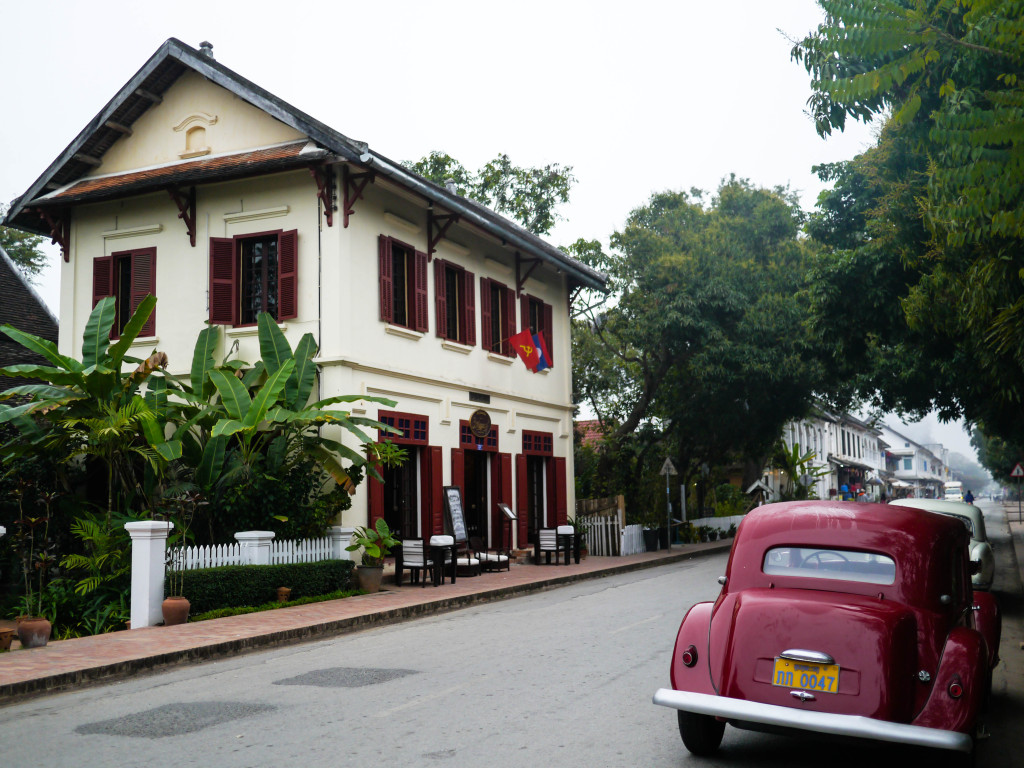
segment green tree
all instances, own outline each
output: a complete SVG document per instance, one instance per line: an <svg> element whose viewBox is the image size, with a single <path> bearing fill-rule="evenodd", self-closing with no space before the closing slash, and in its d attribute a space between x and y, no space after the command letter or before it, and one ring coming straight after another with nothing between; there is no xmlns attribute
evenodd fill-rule
<svg viewBox="0 0 1024 768"><path fill-rule="evenodd" d="M556 212L557 205L568 202L571 188L576 180L572 173L572 167L552 164L541 167L522 167L513 165L507 155L502 153L473 174L460 163L446 154L436 151L414 163L404 163L409 169L441 186L445 186L449 180L454 182L457 194L472 199L514 219L533 234L543 235L548 233L560 217Z"/></svg>
<svg viewBox="0 0 1024 768"><path fill-rule="evenodd" d="M848 205L832 194L832 213L839 213L840 230L868 233L861 243L831 243L839 274L852 275L853 260L862 271L879 268L887 260L873 240L881 237L904 248L869 287L899 301L903 322L879 344L867 333L857 333L853 343L868 346L864 369L878 374L869 386L889 399L918 411L935 405L946 418L962 415L1014 440L1024 437L1024 416L1018 406L1024 396L1024 340L1018 330L1024 325L1024 248L1024 5L1018 0L820 0L827 19L794 48L793 55L808 68L814 92L809 103L820 134L843 128L847 119L885 118L886 125L873 157L852 170L867 182L867 200L856 198L865 191L847 183ZM901 180L899 167L904 160L913 173Z"/></svg>
<svg viewBox="0 0 1024 768"><path fill-rule="evenodd" d="M5 251L15 264L30 281L40 274L46 263L46 255L39 249L44 239L39 236L6 227L0 226L0 247ZM8 207L0 204L0 222L4 219Z"/></svg>
<svg viewBox="0 0 1024 768"><path fill-rule="evenodd" d="M799 300L808 250L798 235L803 218L794 196L786 189L763 189L730 177L707 203L700 191L659 193L631 214L624 229L612 236L613 253L605 254L592 243L576 243L574 254L609 274L613 297L608 307L577 322L574 337L574 374L577 401L587 401L609 432L602 456L606 476L613 477L627 465L634 476L624 485L640 495L645 475L670 452L682 479L709 476L699 470L729 461L748 460L758 475L785 422L806 412L821 375L804 326L804 302Z"/></svg>

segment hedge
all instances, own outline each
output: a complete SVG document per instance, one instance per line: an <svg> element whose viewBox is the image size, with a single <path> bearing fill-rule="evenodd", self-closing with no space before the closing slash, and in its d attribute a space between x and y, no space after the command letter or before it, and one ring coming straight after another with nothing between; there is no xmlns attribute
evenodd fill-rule
<svg viewBox="0 0 1024 768"><path fill-rule="evenodd" d="M190 613L194 615L217 609L260 605L276 599L276 592L279 587L291 587L291 599L321 595L352 588L354 562L347 560L328 560L319 562L256 566L226 566L207 569L187 570L182 575L182 593L190 602ZM165 594L170 594L165 583Z"/></svg>

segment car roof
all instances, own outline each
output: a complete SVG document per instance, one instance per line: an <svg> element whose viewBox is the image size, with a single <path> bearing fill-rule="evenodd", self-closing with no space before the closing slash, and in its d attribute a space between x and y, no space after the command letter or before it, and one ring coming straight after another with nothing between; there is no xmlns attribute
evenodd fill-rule
<svg viewBox="0 0 1024 768"><path fill-rule="evenodd" d="M975 534L974 538L978 540L987 540L985 529L983 512L980 508L970 503L936 499L919 499L909 498L892 501L893 505L916 508L947 515L958 515L970 518L973 524Z"/></svg>
<svg viewBox="0 0 1024 768"><path fill-rule="evenodd" d="M938 552L952 552L957 546L966 550L969 535L963 524L953 518L906 506L857 502L819 500L769 504L756 508L746 515L737 532L728 569L730 586L740 589L759 585L766 580L762 570L764 554L773 547L809 547L864 551L887 555L897 562L897 581L891 588L893 597L912 603L930 602L932 596L947 590L953 559L933 556ZM842 591L878 593L877 587L852 583L843 585ZM774 577L768 581L780 581Z"/></svg>

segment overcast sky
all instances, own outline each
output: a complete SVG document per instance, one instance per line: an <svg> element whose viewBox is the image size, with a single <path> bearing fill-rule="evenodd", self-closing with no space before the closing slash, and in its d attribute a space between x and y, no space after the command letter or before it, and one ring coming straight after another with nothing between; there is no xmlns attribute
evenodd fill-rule
<svg viewBox="0 0 1024 768"><path fill-rule="evenodd" d="M730 172L764 186L789 185L810 210L821 188L811 166L852 157L872 142L872 128L858 125L826 141L818 137L804 107L810 92L806 71L790 59L791 42L814 28L823 16L813 0L635 0L631 2L520 0L514 3L456 2L283 3L258 0L154 3L109 0L100 6L75 0L0 2L0 67L6 92L4 120L0 121L0 200L8 202L22 193L169 36L195 47L209 39L217 60L296 107L394 160L416 160L434 150L447 152L473 171L502 151L517 165L568 164L578 181L550 241L563 247L581 237L607 240L631 212L659 190L698 188L713 191ZM962 431L936 424L934 438L963 453L972 454ZM36 287L56 312L59 279L52 268Z"/></svg>

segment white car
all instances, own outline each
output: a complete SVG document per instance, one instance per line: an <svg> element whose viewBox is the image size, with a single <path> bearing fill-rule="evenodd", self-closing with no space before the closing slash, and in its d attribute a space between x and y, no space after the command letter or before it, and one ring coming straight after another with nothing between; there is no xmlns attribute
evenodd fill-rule
<svg viewBox="0 0 1024 768"><path fill-rule="evenodd" d="M966 527L971 535L970 550L971 560L980 563L979 571L972 576L972 584L975 589L987 590L991 588L994 577L994 557L992 549L987 539L982 511L975 505L962 502L932 499L923 499L909 498L893 501L892 504L916 508L941 514L959 519Z"/></svg>

